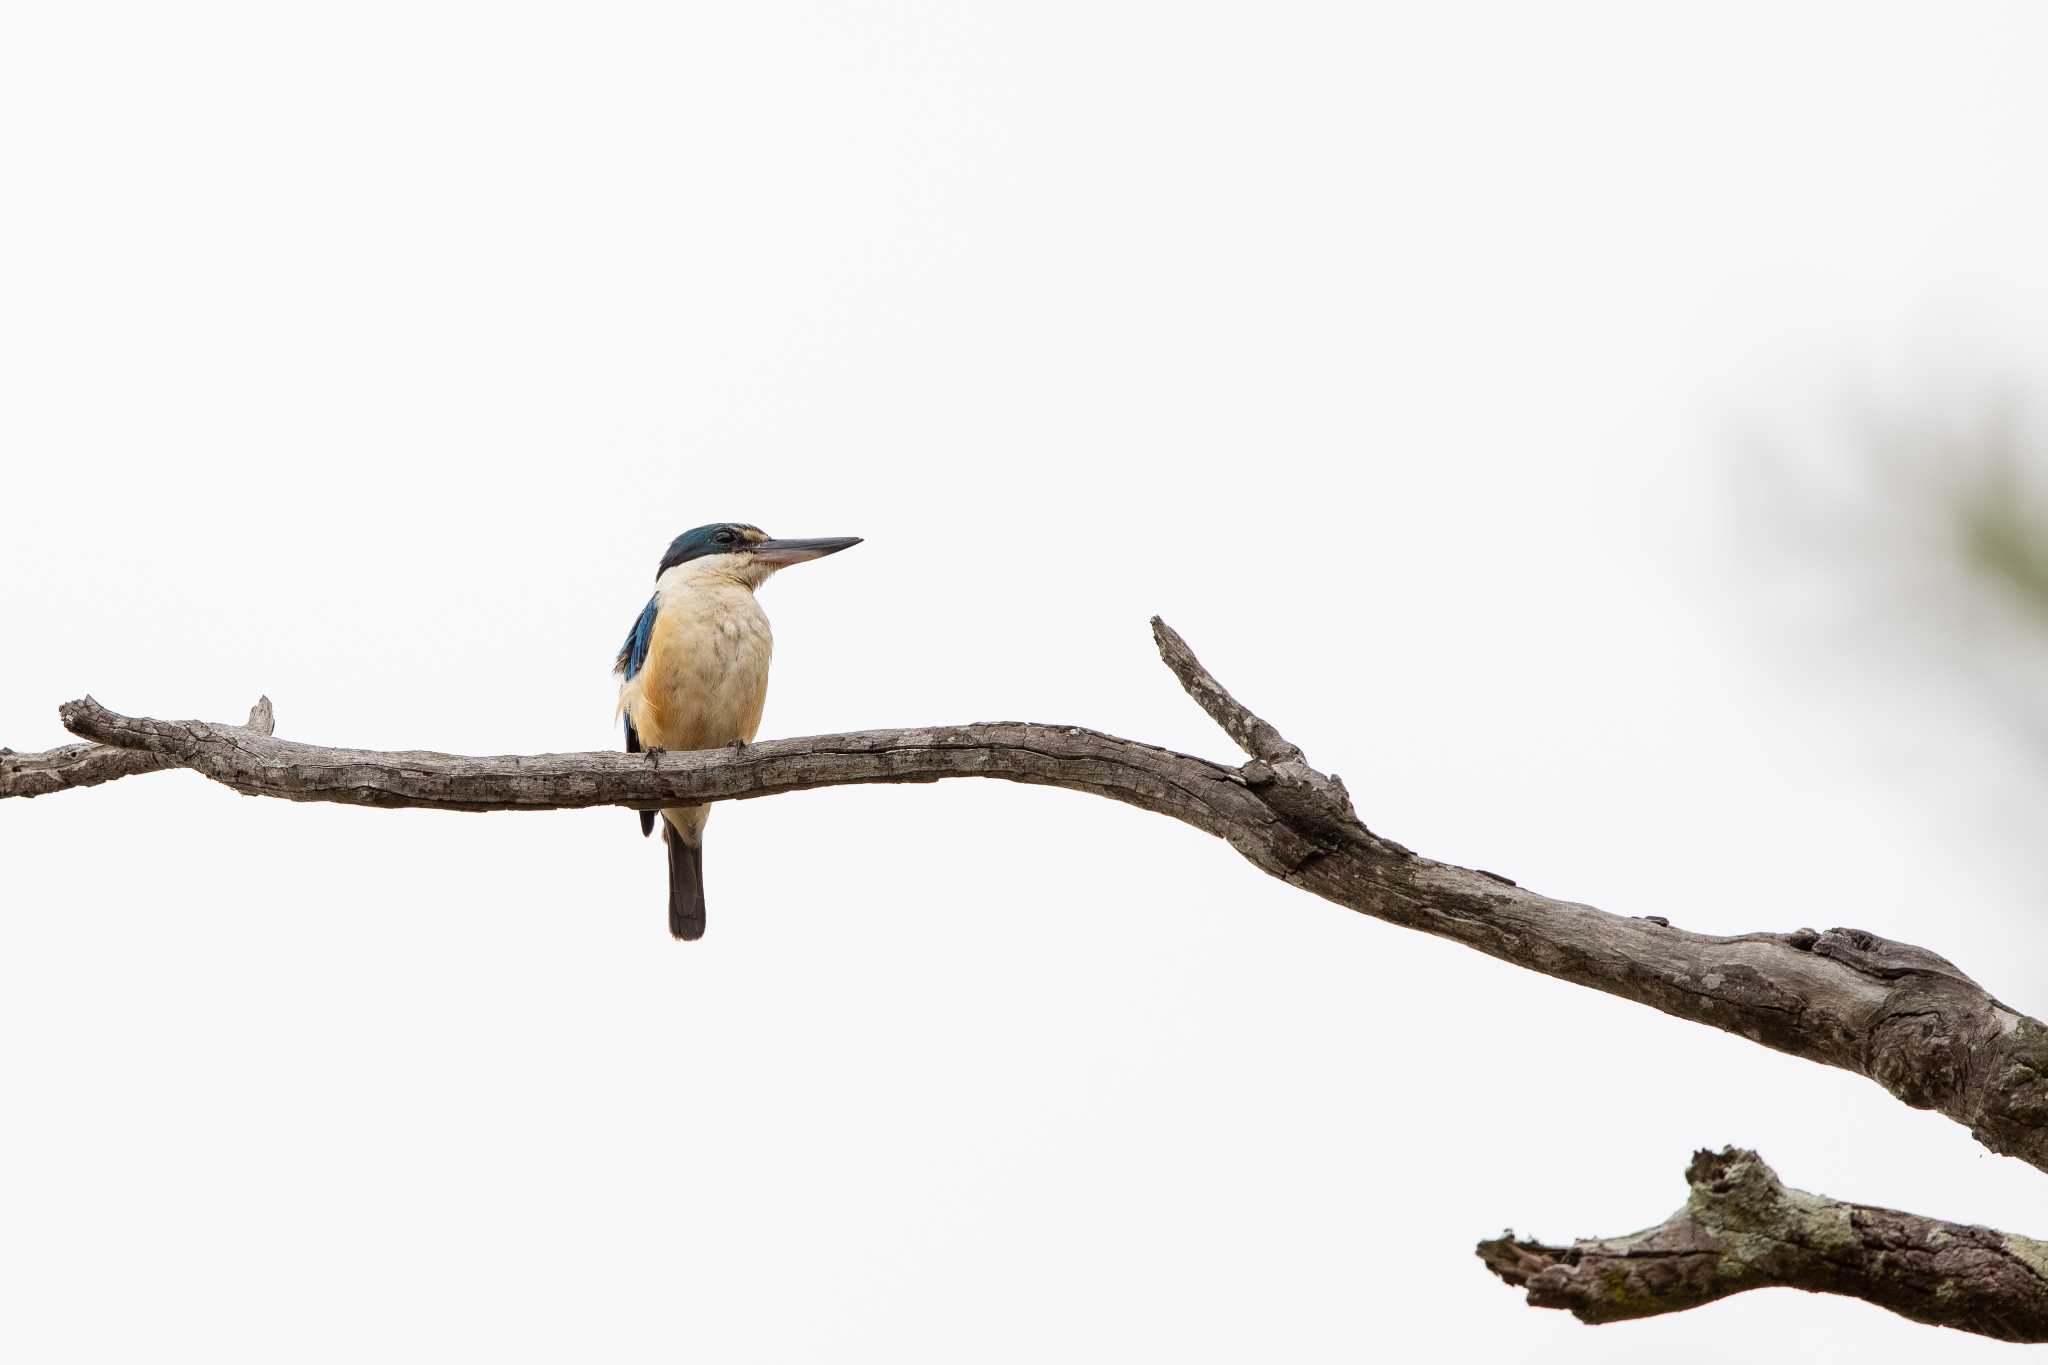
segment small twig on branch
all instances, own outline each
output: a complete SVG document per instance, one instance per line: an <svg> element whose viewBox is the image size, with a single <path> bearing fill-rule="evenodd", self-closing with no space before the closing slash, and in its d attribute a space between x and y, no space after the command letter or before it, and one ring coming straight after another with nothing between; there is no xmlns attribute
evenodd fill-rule
<svg viewBox="0 0 2048 1365"><path fill-rule="evenodd" d="M2015 1342L2048 1342L2048 1244L1992 1230L1840 1201L1787 1188L1755 1152L1729 1148L1696 1153L1685 1176L1691 1188L1685 1205L1660 1225L1624 1237L1580 1240L1567 1247L1514 1239L1512 1232L1478 1245L1478 1254L1488 1268L1511 1286L1525 1288L1531 1306L1567 1309L1585 1323L1598 1324L1678 1312L1751 1289L1785 1287L1857 1298L1917 1321Z"/></svg>
<svg viewBox="0 0 2048 1365"><path fill-rule="evenodd" d="M1321 773L1309 765L1302 750L1284 738L1277 729L1244 706L1203 666L1183 638L1157 615L1150 620L1155 642L1163 662L1201 707L1252 760L1239 770L1247 784L1259 791L1264 801L1319 841L1360 843L1374 851L1407 856L1408 850L1371 834L1357 817L1341 778Z"/></svg>
<svg viewBox="0 0 2048 1365"><path fill-rule="evenodd" d="M1303 751L1284 738L1277 729L1236 700L1200 662L1181 635L1156 615L1150 623L1161 659L1193 698L1248 756L1274 764L1305 761Z"/></svg>
<svg viewBox="0 0 2048 1365"><path fill-rule="evenodd" d="M1525 968L1627 999L1875 1080L1908 1105L1936 1110L1967 1126L1984 1146L2048 1170L2048 1026L1999 1002L1941 955L1855 929L1711 936L1545 897L1496 875L1423 859L1366 828L1336 779L1316 771L1293 745L1228 694L1170 628L1154 623L1161 654L1189 692L1254 757L1239 768L1076 727L1010 723L889 730L757 742L741 750L474 757L338 749L283 741L251 727L124 717L87 698L59 708L72 733L136 755L138 764L185 766L244 793L302 801L473 811L555 809L611 805L648 809L859 783L926 782L969 776L1065 787L1173 817L1224 840L1262 871L1362 914L1451 940ZM76 750L12 757L0 775L0 796L36 794L117 775L111 756L79 758Z"/></svg>

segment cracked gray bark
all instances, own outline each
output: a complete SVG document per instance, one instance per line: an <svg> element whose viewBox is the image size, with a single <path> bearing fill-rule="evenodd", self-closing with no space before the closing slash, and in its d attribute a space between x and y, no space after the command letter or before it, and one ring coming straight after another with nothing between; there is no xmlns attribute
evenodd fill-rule
<svg viewBox="0 0 2048 1365"><path fill-rule="evenodd" d="M32 796L166 766L188 768L248 795L385 807L476 811L543 810L615 805L644 810L842 785L983 777L1083 791L1172 817L1223 840L1261 871L1370 917L1458 942L1515 965L1592 988L1875 1080L1903 1102L1962 1122L1983 1145L2048 1171L2048 1026L1999 1002L1939 954L1852 928L1712 936L1539 895L1497 874L1424 859L1365 826L1339 780L1314 769L1299 749L1224 690L1171 628L1152 622L1161 657L1188 692L1250 757L1236 767L1077 727L1010 722L870 731L758 742L738 749L634 755L616 752L479 757L340 749L285 741L253 727L120 716L87 697L59 708L67 729L99 745L0 758L0 796Z"/></svg>
<svg viewBox="0 0 2048 1365"><path fill-rule="evenodd" d="M1690 1191L1685 1205L1656 1227L1622 1237L1578 1240L1566 1248L1516 1239L1512 1232L1478 1245L1480 1260L1507 1284L1525 1289L1531 1306L1569 1310L1584 1323L1601 1324L1683 1311L1747 1290L1779 1286L1857 1298L1917 1321L2015 1342L2048 1342L2048 1244L1995 1230L1846 1202L1787 1188L1754 1151L1696 1152L1686 1174Z"/></svg>
<svg viewBox="0 0 2048 1365"><path fill-rule="evenodd" d="M164 754L95 743L80 743L31 754L20 754L8 748L0 748L0 797L31 797L74 788L92 786L124 777L182 766L173 757ZM265 696L252 709L245 727L267 736L273 732L272 703Z"/></svg>

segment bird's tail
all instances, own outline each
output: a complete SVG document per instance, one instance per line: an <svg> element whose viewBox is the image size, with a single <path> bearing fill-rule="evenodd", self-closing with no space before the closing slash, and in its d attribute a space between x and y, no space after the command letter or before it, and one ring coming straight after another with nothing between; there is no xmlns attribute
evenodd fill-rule
<svg viewBox="0 0 2048 1365"><path fill-rule="evenodd" d="M706 920L701 847L686 845L680 831L664 821L664 835L667 846L669 875L669 927L673 938L686 941L700 939L705 932Z"/></svg>

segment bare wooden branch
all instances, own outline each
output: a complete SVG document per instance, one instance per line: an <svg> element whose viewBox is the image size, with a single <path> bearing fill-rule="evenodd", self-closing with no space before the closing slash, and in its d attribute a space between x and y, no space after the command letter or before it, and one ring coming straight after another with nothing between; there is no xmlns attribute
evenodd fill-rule
<svg viewBox="0 0 2048 1365"><path fill-rule="evenodd" d="M1538 895L1497 875L1427 860L1376 834L1357 818L1342 788L1221 688L1175 633L1158 623L1160 652L1186 687L1255 757L1240 769L1077 727L1008 723L873 731L756 743L741 749L641 755L614 752L493 757L346 750L282 741L251 727L123 717L87 699L60 708L66 726L81 737L197 771L247 794L361 805L483 811L619 805L647 809L858 783L931 781L972 776L1071 788L1171 816L1224 840L1265 873L1377 919L1452 940L1525 968L1622 997L1815 1061L1871 1077L1908 1105L1937 1110L1966 1125L1984 1146L2048 1170L2048 1027L1997 1001L1939 954L1852 928L1712 936ZM42 774L62 772L35 754L18 759Z"/></svg>
<svg viewBox="0 0 2048 1365"><path fill-rule="evenodd" d="M92 786L124 777L182 766L172 756L96 743L79 743L27 755L0 747L0 797L32 797L74 788ZM247 727L267 736L273 732L274 719L270 699L263 696L251 710Z"/></svg>
<svg viewBox="0 0 2048 1365"><path fill-rule="evenodd" d="M2048 1243L1987 1229L1836 1200L1787 1188L1754 1151L1696 1152L1686 1175L1691 1189L1685 1205L1656 1227L1620 1237L1577 1241L1567 1248L1516 1239L1512 1232L1477 1246L1483 1263L1509 1285L1525 1289L1531 1306L1569 1310L1584 1323L1601 1324L1687 1310L1749 1289L1785 1287L1857 1298L1920 1322L2016 1342L2048 1342Z"/></svg>

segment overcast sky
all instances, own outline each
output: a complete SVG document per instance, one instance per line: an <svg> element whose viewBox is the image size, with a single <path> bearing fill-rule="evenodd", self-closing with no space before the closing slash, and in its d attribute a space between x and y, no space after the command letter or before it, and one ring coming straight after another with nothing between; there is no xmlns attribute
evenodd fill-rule
<svg viewBox="0 0 2048 1365"><path fill-rule="evenodd" d="M1163 612L1231 687L1346 780L1376 830L1551 893L1712 933L1847 924L1937 948L2020 1007L2048 1011L2038 836L2048 768L1942 647L1928 651L1781 506L1779 450L1820 454L1843 403L1953 404L2039 382L2048 345L2046 19L2029 4L1032 4L458 5L8 5L0 56L0 744L57 745L56 703L88 692L127 712L237 720L266 691L291 739L488 753L613 747L611 662L672 535L712 519L868 541L764 589L779 645L764 735L1008 717L1085 724L1221 758L1229 747L1153 658L1145 618ZM1753 1145L1795 1186L2048 1237L2048 1182L1871 1084L1359 917L1279 885L1195 831L1090 797L990 783L840 789L719 808L707 834L708 938L668 940L662 853L623 811L467 816L250 801L180 772L0 808L1 1352L11 1359L805 1361L1569 1359L2012 1359L2011 1349L1785 1290L1602 1330L1527 1308L1471 1255L1504 1225L1551 1239L1628 1232L1670 1212L1695 1146Z"/></svg>

